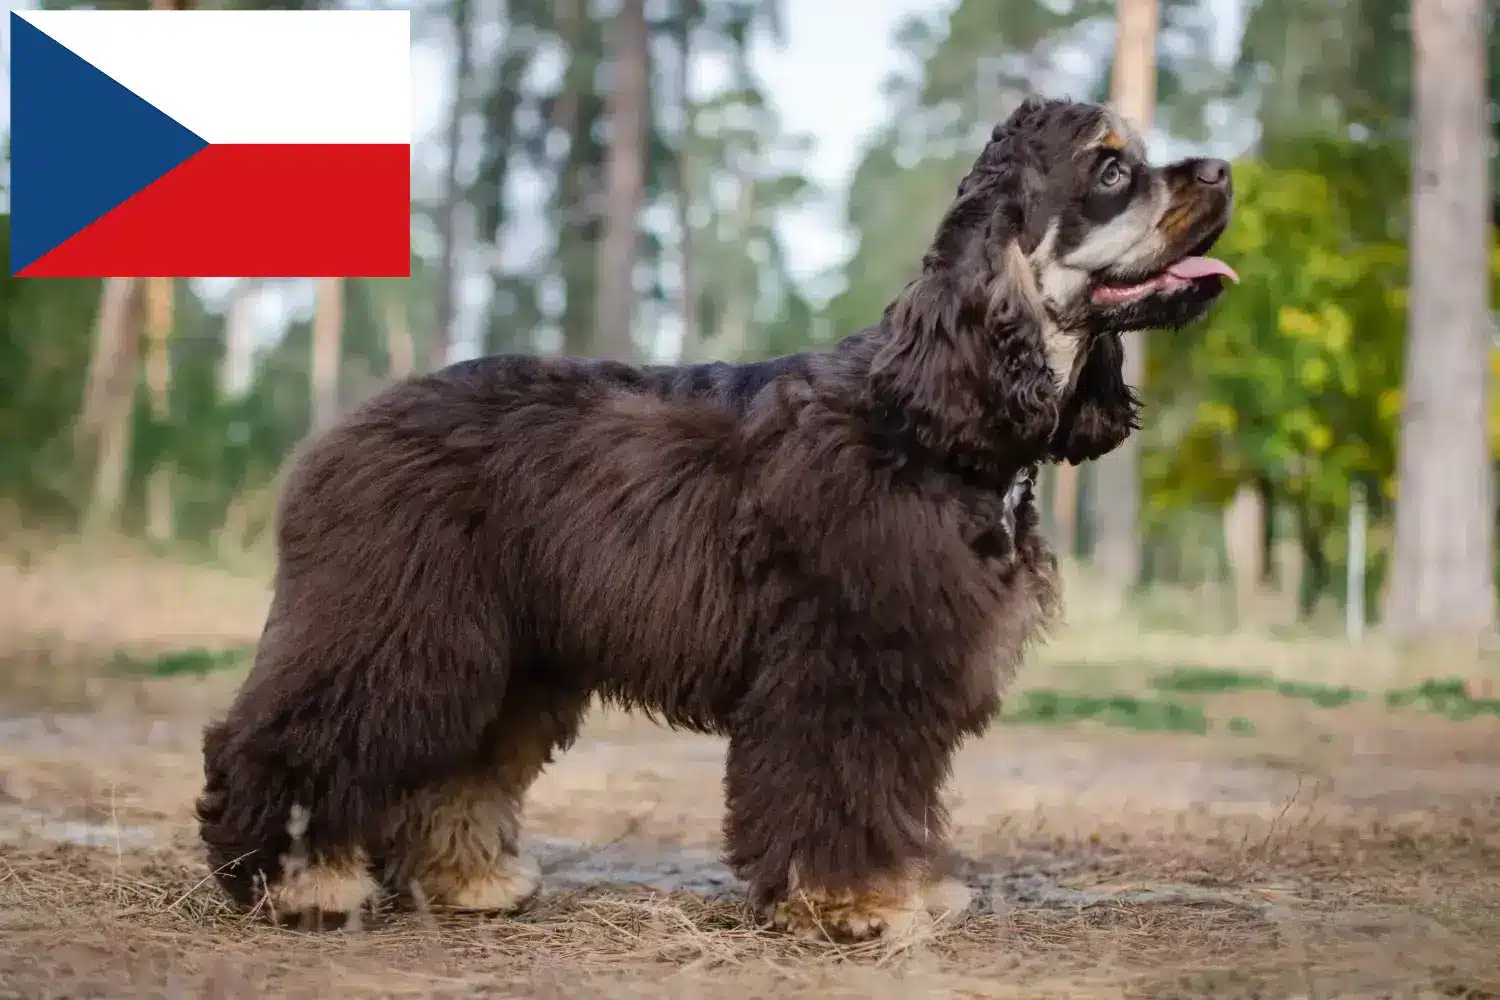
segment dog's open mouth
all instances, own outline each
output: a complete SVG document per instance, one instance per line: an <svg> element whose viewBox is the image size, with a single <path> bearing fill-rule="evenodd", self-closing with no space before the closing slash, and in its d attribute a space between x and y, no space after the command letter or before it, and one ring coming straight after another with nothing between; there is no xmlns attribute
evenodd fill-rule
<svg viewBox="0 0 1500 1000"><path fill-rule="evenodd" d="M1188 287L1199 281L1221 278L1238 283L1238 275L1231 267L1216 258L1197 256L1188 256L1176 262L1161 272L1143 281L1126 285L1099 284L1094 287L1091 294L1094 303L1102 305L1120 305L1137 301L1152 295L1169 294Z"/></svg>

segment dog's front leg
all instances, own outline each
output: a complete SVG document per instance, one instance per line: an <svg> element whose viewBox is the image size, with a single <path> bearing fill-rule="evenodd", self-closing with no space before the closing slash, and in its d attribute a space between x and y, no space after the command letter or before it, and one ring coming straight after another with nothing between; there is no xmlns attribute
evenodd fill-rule
<svg viewBox="0 0 1500 1000"><path fill-rule="evenodd" d="M846 690L825 670L810 670L790 677L766 703L743 713L730 741L726 780L727 799L726 836L730 863L749 884L753 903L769 914L772 924L803 937L846 942L883 938L898 946L918 939L938 921L955 918L968 909L969 893L960 883L942 878L935 862L946 854L946 815L938 799L954 745L946 720L932 716L934 705L920 698L904 700L851 674Z"/></svg>

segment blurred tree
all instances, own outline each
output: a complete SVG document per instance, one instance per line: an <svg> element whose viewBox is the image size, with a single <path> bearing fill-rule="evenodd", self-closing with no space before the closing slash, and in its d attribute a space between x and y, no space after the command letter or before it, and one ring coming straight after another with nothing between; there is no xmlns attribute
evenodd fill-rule
<svg viewBox="0 0 1500 1000"><path fill-rule="evenodd" d="M698 130L691 155L695 161L715 167L700 174L685 196L691 204L688 234L693 250L697 285L692 323L700 335L682 348L688 358L745 358L807 347L809 311L791 275L785 247L775 225L782 214L809 195L812 186L799 172L785 168L806 153L808 139L786 135L776 114L756 90L723 92L695 110Z"/></svg>
<svg viewBox="0 0 1500 1000"><path fill-rule="evenodd" d="M463 124L469 108L468 98L473 70L473 0L452 0L451 11L455 54L451 82L451 105L446 132L445 167L440 219L441 265L439 271L433 334L426 366L428 370L436 370L447 364L453 337L458 254L459 250L458 218L464 193L459 182L459 165L462 148Z"/></svg>
<svg viewBox="0 0 1500 1000"><path fill-rule="evenodd" d="M582 0L560 0L555 5L556 31L569 53L560 91L547 101L560 143L551 143L551 128L543 135L543 152L555 145L564 149L562 162L555 170L552 214L564 299L561 321L563 353L588 354L595 344L598 246L602 231L602 180L605 151L598 137L606 103L596 87L604 56L603 25L589 15Z"/></svg>
<svg viewBox="0 0 1500 1000"><path fill-rule="evenodd" d="M92 459L95 471L88 510L90 531L116 524L123 499L132 424L130 417L137 379L143 283L131 278L117 278L104 280L80 413L73 438L77 455L85 461Z"/></svg>
<svg viewBox="0 0 1500 1000"><path fill-rule="evenodd" d="M151 423L162 430L171 426L172 339L175 325L175 282L169 278L156 277L145 279L147 350L145 369ZM162 542L171 540L175 534L174 525L171 448L151 448L147 488L147 535L154 540Z"/></svg>
<svg viewBox="0 0 1500 1000"><path fill-rule="evenodd" d="M694 259L696 245L693 239L693 208L697 174L696 161L698 140L697 105L692 93L692 74L695 53L694 44L696 34L701 28L705 13L702 0L679 0L673 27L677 48L677 71L674 92L678 105L678 132L676 144L674 209L678 238L679 282L677 310L681 326L680 354L685 358L698 357L701 334L698 319L700 296L698 268Z"/></svg>
<svg viewBox="0 0 1500 1000"><path fill-rule="evenodd" d="M1329 567L1340 563L1350 480L1370 481L1378 511L1391 496L1396 407L1399 396L1405 250L1359 207L1369 199L1400 198L1406 173L1397 148L1325 140L1304 146L1297 165L1274 167L1254 158L1235 167L1236 218L1217 249L1238 267L1242 282L1217 305L1203 331L1180 335L1174 349L1153 351L1149 381L1158 388L1159 417L1143 431L1148 528L1160 532L1170 511L1201 504L1225 505L1242 483L1284 500L1293 510L1308 567L1304 612L1332 580ZM1377 583L1389 547L1379 529L1370 549Z"/></svg>
<svg viewBox="0 0 1500 1000"><path fill-rule="evenodd" d="M341 339L344 309L344 282L334 278L322 278L315 281L315 299L310 372L312 423L311 430L316 432L328 428L337 418L340 408ZM438 330L436 339L441 343L443 334Z"/></svg>
<svg viewBox="0 0 1500 1000"><path fill-rule="evenodd" d="M622 0L614 21L608 109L609 146L605 172L605 227L598 249L597 305L595 309L596 349L603 356L629 361L634 355L632 331L636 302L634 283L639 241L639 216L646 194L650 64L649 39L644 0Z"/></svg>
<svg viewBox="0 0 1500 1000"><path fill-rule="evenodd" d="M1373 142L1408 142L1413 134L1413 79L1412 0L1345 0L1337 4L1309 4L1288 0L1252 0L1247 10L1245 27L1230 84L1230 95L1258 119L1261 147L1274 158L1280 143L1295 145L1308 136L1324 135ZM1482 13L1486 54L1485 95L1491 107L1500 104L1500 32L1494 31L1495 4L1487 2ZM1491 137L1500 141L1500 113L1490 110L1488 127ZM1405 227L1405 201L1386 207L1393 212L1394 224ZM1499 141L1488 150L1492 175L1500 149ZM1499 189L1489 196L1496 218L1500 218Z"/></svg>
<svg viewBox="0 0 1500 1000"><path fill-rule="evenodd" d="M1095 562L1105 579L1121 590L1134 586L1140 577L1139 472L1139 437L1132 435L1097 462L1098 495L1102 498L1095 510L1096 538ZM1119 0L1111 99L1116 108L1144 132L1151 129L1156 100L1158 0ZM1125 337L1124 380L1137 388L1144 382L1146 346L1142 334ZM1065 480L1059 487L1069 488Z"/></svg>
<svg viewBox="0 0 1500 1000"><path fill-rule="evenodd" d="M1486 94L1485 10L1482 0L1423 0L1414 7L1412 22L1415 76L1411 253L1411 298L1406 356L1393 577L1384 620L1393 633L1406 638L1476 636L1494 627L1494 471L1485 436L1489 372L1487 362L1496 335L1489 307L1488 264L1490 212L1487 166L1490 121Z"/></svg>

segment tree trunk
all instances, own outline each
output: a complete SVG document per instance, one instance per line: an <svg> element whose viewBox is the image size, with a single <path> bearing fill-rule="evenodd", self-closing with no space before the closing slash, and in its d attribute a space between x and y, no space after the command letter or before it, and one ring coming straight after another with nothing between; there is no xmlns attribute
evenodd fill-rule
<svg viewBox="0 0 1500 1000"><path fill-rule="evenodd" d="M1440 640L1476 637L1494 625L1493 563L1494 525L1492 468L1487 438L1488 357L1493 339L1488 297L1488 145L1484 11L1483 0L1422 0L1412 6L1415 96L1410 294L1392 576L1384 621L1394 636L1405 639Z"/></svg>
<svg viewBox="0 0 1500 1000"><path fill-rule="evenodd" d="M605 178L605 231L598 250L598 281L596 315L598 354L625 361L633 357L632 323L635 307L633 279L638 247L638 217L644 199L649 88L649 42L643 0L623 0L615 21L613 85L609 100L610 143Z"/></svg>
<svg viewBox="0 0 1500 1000"><path fill-rule="evenodd" d="M462 143L462 129L473 62L472 0L452 0L452 19L456 48L452 103L447 129L447 157L440 219L442 250L436 293L435 324L426 365L428 370L437 370L447 364L453 337L457 290L458 214L463 195L458 176L458 166Z"/></svg>
<svg viewBox="0 0 1500 1000"><path fill-rule="evenodd" d="M77 438L86 444L95 464L84 528L87 534L96 534L116 525L125 490L132 434L142 318L140 284L133 278L108 279L102 291L97 338L89 375L89 384Z"/></svg>
<svg viewBox="0 0 1500 1000"><path fill-rule="evenodd" d="M415 343L409 319L409 304L402 286L383 283L384 287L376 290L386 338L390 377L394 380L405 378L412 374L415 368Z"/></svg>
<svg viewBox="0 0 1500 1000"><path fill-rule="evenodd" d="M1322 541L1326 535L1325 528L1309 506L1302 504L1298 512L1299 538L1304 566L1300 581L1298 600L1299 619L1305 622L1312 620L1327 589L1331 576L1327 558L1322 546Z"/></svg>
<svg viewBox="0 0 1500 1000"><path fill-rule="evenodd" d="M127 352L126 338L138 336L137 313L140 286L134 278L108 278L103 282L94 345L86 375L85 390L79 417L75 429L75 446L82 452L92 452L102 434L114 395L119 389L122 362ZM129 356L133 361L136 351L129 348Z"/></svg>
<svg viewBox="0 0 1500 1000"><path fill-rule="evenodd" d="M594 319L597 291L597 242L598 224L596 199L594 87L601 59L598 27L583 9L583 0L556 0L552 7L555 29L569 53L561 89L554 104L553 122L567 139L567 153L560 167L554 222L557 234L557 253L565 290L565 304L562 318L563 354L575 356L592 352L596 334Z"/></svg>
<svg viewBox="0 0 1500 1000"><path fill-rule="evenodd" d="M1262 523L1259 533L1261 545L1260 567L1261 571L1259 584L1269 592L1279 584L1276 562L1277 535L1276 530L1276 505L1277 499L1274 485L1269 478L1262 476L1256 479L1254 484Z"/></svg>
<svg viewBox="0 0 1500 1000"><path fill-rule="evenodd" d="M698 311L699 303L692 231L692 212L695 176L693 157L695 153L695 108L690 94L692 24L684 11L679 42L678 93L682 118L676 162L678 191L676 201L680 264L680 283L679 310L681 326L681 358L684 363L696 360L701 349Z"/></svg>
<svg viewBox="0 0 1500 1000"><path fill-rule="evenodd" d="M311 372L313 432L323 431L337 418L339 404L339 380L343 315L343 282L338 278L317 279L316 286L315 314L312 335L313 342Z"/></svg>
<svg viewBox="0 0 1500 1000"><path fill-rule="evenodd" d="M1236 491L1231 501L1222 512L1223 532L1237 625L1243 626L1255 620L1261 601L1263 583L1267 575L1265 560L1267 549L1265 513L1262 506L1263 496L1254 483L1242 483Z"/></svg>
<svg viewBox="0 0 1500 1000"><path fill-rule="evenodd" d="M1138 530L1139 488L1139 436L1134 434L1098 462L1095 519L1096 531L1095 562L1105 579L1121 591L1131 588L1139 579L1140 561ZM1112 100L1117 109L1143 131L1150 129L1154 112L1156 81L1157 0L1117 0L1117 29L1116 54L1112 82ZM1145 372L1145 346L1140 333L1132 333L1125 336L1124 378L1127 383L1139 387Z"/></svg>
<svg viewBox="0 0 1500 1000"><path fill-rule="evenodd" d="M170 386L171 382L170 345L174 325L175 303L175 282L169 278L149 278L147 282L147 306L148 350L146 372L151 404L152 419L161 434L170 424ZM168 541L174 536L174 518L172 488L172 455L170 446L160 451L147 479L147 536L156 541Z"/></svg>

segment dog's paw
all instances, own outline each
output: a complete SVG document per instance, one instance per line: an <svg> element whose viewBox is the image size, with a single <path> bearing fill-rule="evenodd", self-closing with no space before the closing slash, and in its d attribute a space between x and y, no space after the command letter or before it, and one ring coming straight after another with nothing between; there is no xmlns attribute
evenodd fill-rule
<svg viewBox="0 0 1500 1000"><path fill-rule="evenodd" d="M539 865L529 855L507 856L502 865L469 879L446 878L429 890L428 901L433 907L451 911L509 914L519 911L539 895L541 883Z"/></svg>
<svg viewBox="0 0 1500 1000"><path fill-rule="evenodd" d="M269 886L264 903L268 915L274 923L310 930L340 928L358 920L359 913L379 895L379 887L361 857L347 862L288 866L279 880Z"/></svg>
<svg viewBox="0 0 1500 1000"><path fill-rule="evenodd" d="M774 905L771 915L772 926L802 939L847 944L879 939L893 946L910 945L930 933L934 926L934 918L925 906L925 896L915 891L902 893L883 890L861 892L841 891L819 891L804 888L795 891L787 898Z"/></svg>

